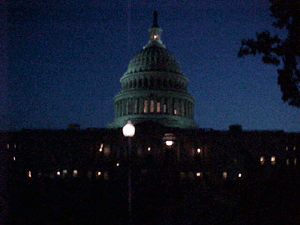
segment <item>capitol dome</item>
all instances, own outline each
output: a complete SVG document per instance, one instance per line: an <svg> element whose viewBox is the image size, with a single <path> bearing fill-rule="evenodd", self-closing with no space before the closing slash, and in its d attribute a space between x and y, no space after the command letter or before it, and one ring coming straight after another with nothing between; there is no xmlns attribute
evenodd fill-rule
<svg viewBox="0 0 300 225"><path fill-rule="evenodd" d="M163 47L156 45L151 45L149 46L144 48L133 57L130 62L128 68L126 72L128 74L137 72L148 71L160 71L169 72L180 73L181 71L180 67L178 62L172 54L172 53Z"/></svg>
<svg viewBox="0 0 300 225"><path fill-rule="evenodd" d="M185 75L182 73L178 62L172 54L165 47L161 39L162 30L157 23L157 14L155 10L154 15L153 25L149 30L150 37L148 43L130 60L127 71L123 75L120 80L121 86L121 91L114 97L115 117L113 122L107 125L108 128L114 128L123 127L129 117L133 124L144 122L154 122L167 127L192 128L196 128L197 126L194 121L194 100L193 96L187 93L187 87L188 81Z"/></svg>

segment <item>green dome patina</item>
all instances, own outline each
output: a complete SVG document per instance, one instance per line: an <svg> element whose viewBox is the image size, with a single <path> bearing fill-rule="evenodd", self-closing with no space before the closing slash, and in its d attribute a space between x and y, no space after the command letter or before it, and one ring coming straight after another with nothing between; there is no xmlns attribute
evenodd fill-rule
<svg viewBox="0 0 300 225"><path fill-rule="evenodd" d="M172 54L171 52L164 48L158 45L153 44L148 47L146 47L136 54L130 61L128 68L126 72L128 74L137 72L150 71L162 71L167 72L180 73L181 71L180 66L178 62Z"/></svg>

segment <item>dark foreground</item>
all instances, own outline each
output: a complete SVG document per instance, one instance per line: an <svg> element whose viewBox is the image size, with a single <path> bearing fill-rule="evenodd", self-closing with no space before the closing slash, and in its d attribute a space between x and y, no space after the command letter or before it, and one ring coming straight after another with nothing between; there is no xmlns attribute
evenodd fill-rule
<svg viewBox="0 0 300 225"><path fill-rule="evenodd" d="M180 182L173 180L163 180L150 181L148 178L133 182L133 224L146 225L183 224L187 225L192 224L277 224L300 224L300 206L299 181L291 178L280 178L261 182L244 180L214 185L199 180ZM51 225L78 224L105 224L116 225L127 224L127 180L104 181L96 180L92 181L78 178L68 179L43 179L33 180L29 179L14 181L10 184L9 194L9 224L47 224Z"/></svg>

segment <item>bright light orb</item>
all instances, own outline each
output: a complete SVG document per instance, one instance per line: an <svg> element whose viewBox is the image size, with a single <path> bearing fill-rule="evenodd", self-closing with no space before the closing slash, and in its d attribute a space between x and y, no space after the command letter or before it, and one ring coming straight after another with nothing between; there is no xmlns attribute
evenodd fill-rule
<svg viewBox="0 0 300 225"><path fill-rule="evenodd" d="M168 147L169 145L169 147L173 145L174 142L169 140L165 142Z"/></svg>
<svg viewBox="0 0 300 225"><path fill-rule="evenodd" d="M128 120L126 124L124 126L122 130L123 131L123 135L126 137L133 137L135 134L135 128L133 124L132 124L130 120Z"/></svg>

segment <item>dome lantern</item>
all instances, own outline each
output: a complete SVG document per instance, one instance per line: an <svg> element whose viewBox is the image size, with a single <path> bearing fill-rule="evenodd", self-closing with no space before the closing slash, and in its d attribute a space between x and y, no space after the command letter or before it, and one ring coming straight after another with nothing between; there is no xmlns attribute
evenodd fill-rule
<svg viewBox="0 0 300 225"><path fill-rule="evenodd" d="M146 48L152 45L158 45L160 47L165 48L165 46L161 40L160 38L161 38L162 29L158 26L157 17L157 12L158 11L154 10L153 15L153 24L151 28L149 30L150 38L149 43L143 48Z"/></svg>

